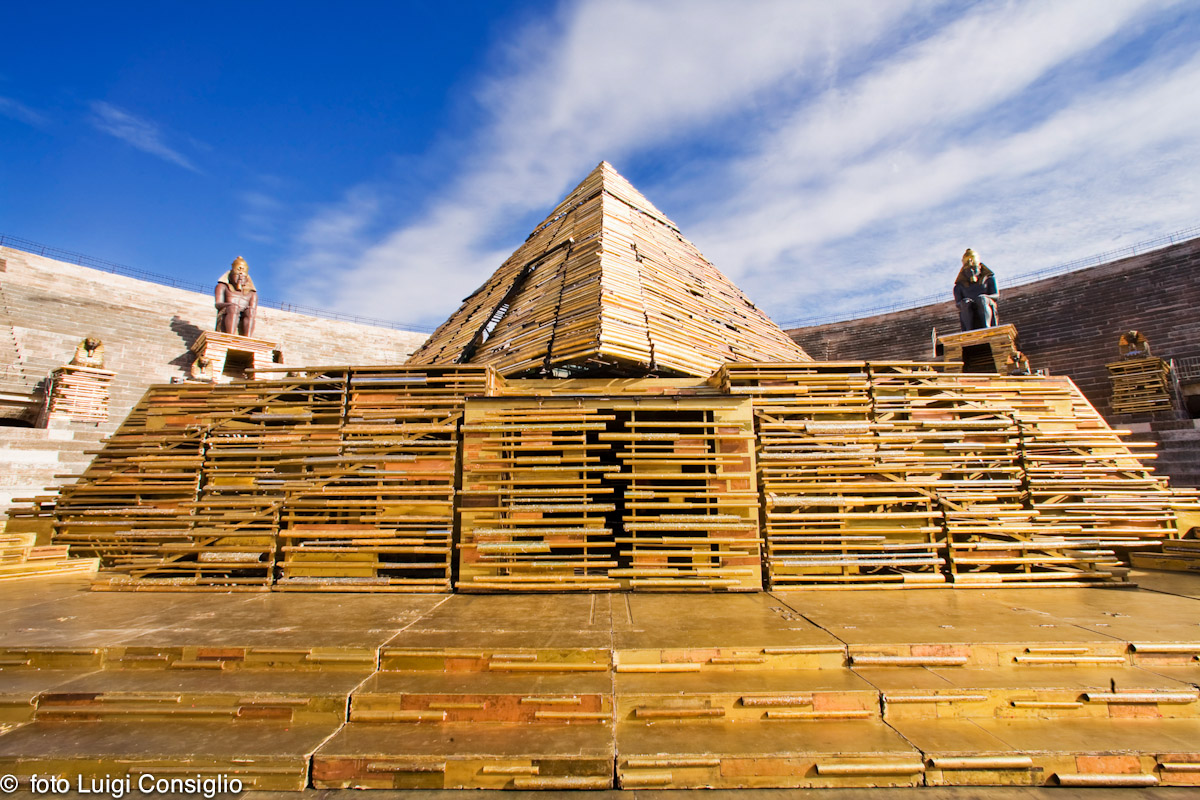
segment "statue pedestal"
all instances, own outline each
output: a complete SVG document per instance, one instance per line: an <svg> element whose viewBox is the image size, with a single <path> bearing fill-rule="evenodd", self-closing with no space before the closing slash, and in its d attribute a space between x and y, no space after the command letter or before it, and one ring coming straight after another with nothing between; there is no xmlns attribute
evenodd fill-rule
<svg viewBox="0 0 1200 800"><path fill-rule="evenodd" d="M982 372L1000 374L1007 374L1006 363L1009 353L1016 348L1017 331L1013 324L999 326L940 336L936 340L943 349L944 362L963 362L962 372Z"/></svg>
<svg viewBox="0 0 1200 800"><path fill-rule="evenodd" d="M249 377L248 370L271 367L276 364L275 356L279 344L275 342L214 331L204 331L192 346L191 351L198 357L211 361L213 379L217 382L227 382Z"/></svg>
<svg viewBox="0 0 1200 800"><path fill-rule="evenodd" d="M97 368L72 365L65 365L51 372L51 386L47 414L47 421L61 419L85 422L103 422L108 420L109 387L117 372Z"/></svg>
<svg viewBox="0 0 1200 800"><path fill-rule="evenodd" d="M1170 412L1175 410L1169 364L1165 360L1155 357L1129 358L1106 365L1112 385L1112 408L1115 413L1123 414Z"/></svg>

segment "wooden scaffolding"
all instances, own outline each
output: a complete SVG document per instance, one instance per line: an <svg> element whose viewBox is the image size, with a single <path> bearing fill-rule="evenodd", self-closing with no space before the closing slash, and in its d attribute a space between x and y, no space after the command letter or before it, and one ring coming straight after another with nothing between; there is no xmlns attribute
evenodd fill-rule
<svg viewBox="0 0 1200 800"><path fill-rule="evenodd" d="M727 397L508 398L468 402L464 437L461 590L665 589L756 590L762 587L753 463L753 426L749 405Z"/></svg>
<svg viewBox="0 0 1200 800"><path fill-rule="evenodd" d="M1111 406L1115 413L1124 414L1171 412L1175 410L1170 364L1161 358L1148 356L1143 358L1130 358L1106 364L1112 386Z"/></svg>

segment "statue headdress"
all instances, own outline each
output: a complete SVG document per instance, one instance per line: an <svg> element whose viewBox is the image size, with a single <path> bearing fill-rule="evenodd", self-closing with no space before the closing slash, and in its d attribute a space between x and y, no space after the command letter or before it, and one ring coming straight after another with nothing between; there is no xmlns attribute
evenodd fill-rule
<svg viewBox="0 0 1200 800"><path fill-rule="evenodd" d="M231 276L234 271L240 268L245 273L245 282L244 289L249 291L256 292L253 281L249 274L249 269L248 264L244 258L238 255L231 264L231 268L224 273L218 280L218 283L223 283L232 286Z"/></svg>

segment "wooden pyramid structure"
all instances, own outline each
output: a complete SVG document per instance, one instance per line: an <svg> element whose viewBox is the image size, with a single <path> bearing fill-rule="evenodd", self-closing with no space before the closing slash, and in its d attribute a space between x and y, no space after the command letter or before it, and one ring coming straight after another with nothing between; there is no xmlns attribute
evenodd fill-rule
<svg viewBox="0 0 1200 800"><path fill-rule="evenodd" d="M725 363L741 361L794 362L812 359L681 235L680 229L609 165L603 161L536 227L523 244L451 316L409 360L410 365L489 364L504 376L708 376Z"/></svg>
<svg viewBox="0 0 1200 800"><path fill-rule="evenodd" d="M76 483L14 512L10 529L103 561L105 588L397 592L750 591L813 587L1076 586L1122 582L1124 570L1114 551L1151 547L1181 534L1181 498L1143 464L1135 443L1123 443L1066 377L959 374L944 362L814 362L720 274L670 221L603 162L534 231L523 246L402 366L336 365L256 369L248 382L154 386Z"/></svg>

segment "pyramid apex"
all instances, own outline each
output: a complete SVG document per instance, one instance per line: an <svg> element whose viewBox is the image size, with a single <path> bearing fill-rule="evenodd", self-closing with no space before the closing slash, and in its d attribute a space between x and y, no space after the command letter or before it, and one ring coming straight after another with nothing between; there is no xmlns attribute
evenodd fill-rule
<svg viewBox="0 0 1200 800"><path fill-rule="evenodd" d="M606 179L616 178L628 183L628 181L616 168L612 163L606 160L603 160L593 169L591 174L595 174L599 173Z"/></svg>

